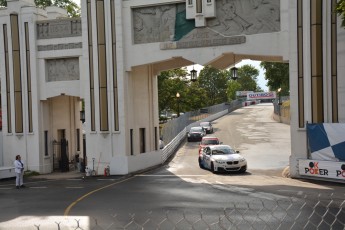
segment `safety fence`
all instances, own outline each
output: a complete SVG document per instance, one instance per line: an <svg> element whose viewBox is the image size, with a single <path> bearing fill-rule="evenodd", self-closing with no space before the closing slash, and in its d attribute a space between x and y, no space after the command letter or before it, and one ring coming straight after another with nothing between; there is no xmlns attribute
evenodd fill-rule
<svg viewBox="0 0 345 230"><path fill-rule="evenodd" d="M331 229L336 230L341 230L345 229L345 207L344 194L340 195L328 194L308 195L302 193L293 197L288 197L282 196L278 199L262 199L248 198L243 201L232 202L228 206L223 208L209 207L201 207L198 209L182 209L177 207L164 210L158 210L142 212L125 213L120 211L112 210L99 210L99 216L85 216L38 218L32 217L31 219L27 218L20 222L19 228L19 222L5 223L7 222L0 223L0 229L26 229L35 229L39 230L52 229L66 229L101 230L120 229L124 230L145 229L173 229L177 230L194 229L200 230L204 229L217 230L233 229L244 230L280 229L299 230L301 229L312 230L318 229L323 230Z"/></svg>
<svg viewBox="0 0 345 230"><path fill-rule="evenodd" d="M224 103L208 107L203 108L195 111L187 112L180 116L174 119L170 120L166 123L162 124L162 127L160 131L161 136L164 142L167 143L171 142L178 134L191 124L196 123L208 120L208 121L213 121L207 118L213 115L225 111L230 112L237 108L241 107L241 101L236 100L228 103ZM212 120L219 118L217 117Z"/></svg>
<svg viewBox="0 0 345 230"><path fill-rule="evenodd" d="M290 124L290 116L291 118L290 111L290 102L289 97L284 97L284 99L280 104L276 102L274 104L273 102L274 108L274 114L276 117L275 121L276 120L278 120L283 123Z"/></svg>

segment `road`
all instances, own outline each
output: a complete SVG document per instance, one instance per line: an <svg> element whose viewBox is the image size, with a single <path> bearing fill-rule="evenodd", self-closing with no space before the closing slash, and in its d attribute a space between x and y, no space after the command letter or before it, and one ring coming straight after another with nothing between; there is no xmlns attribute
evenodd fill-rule
<svg viewBox="0 0 345 230"><path fill-rule="evenodd" d="M224 144L229 144L241 152L248 162L248 171L244 173L214 174L208 170L200 169L197 162L198 143L184 143L169 163L161 167L130 177L91 178L72 180L31 180L27 189L17 190L13 189L13 182L0 182L0 202L1 206L0 229L6 229L9 225L13 229L30 229L34 226L56 229L59 222L67 229L75 229L79 226L83 229L161 229L227 229L231 226L235 229L255 229L262 228L278 229L281 225L289 227L279 229L313 229L321 222L322 229L329 229L331 225L336 229L343 229L344 213L338 210L344 209L344 197L343 186L338 184L293 179L282 176L282 171L287 167L290 153L290 133L288 125L275 122L271 117L274 108L269 103L241 108L213 122L215 131L214 135L219 137ZM328 215L324 215L327 206ZM25 227L17 225L22 222Z"/></svg>

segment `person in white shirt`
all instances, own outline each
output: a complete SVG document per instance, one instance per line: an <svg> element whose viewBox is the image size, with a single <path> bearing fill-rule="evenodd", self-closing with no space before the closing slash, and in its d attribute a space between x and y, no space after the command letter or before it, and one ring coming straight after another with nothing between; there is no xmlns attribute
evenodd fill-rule
<svg viewBox="0 0 345 230"><path fill-rule="evenodd" d="M25 187L23 183L24 166L24 165L21 161L21 156L19 155L17 155L15 160L14 163L16 178L16 187L17 189Z"/></svg>
<svg viewBox="0 0 345 230"><path fill-rule="evenodd" d="M159 143L159 148L162 149L165 147L165 144L163 140L161 139L163 138L160 138Z"/></svg>

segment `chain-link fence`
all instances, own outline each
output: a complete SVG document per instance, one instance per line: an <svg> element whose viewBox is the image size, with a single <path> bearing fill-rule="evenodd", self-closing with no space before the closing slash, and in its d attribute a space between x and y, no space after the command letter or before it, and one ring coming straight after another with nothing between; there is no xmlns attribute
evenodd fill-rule
<svg viewBox="0 0 345 230"><path fill-rule="evenodd" d="M262 229L298 230L302 229L309 230L326 230L330 229L337 230L345 230L345 207L344 194L339 195L329 194L307 195L300 191L296 196L292 197L281 196L279 199L254 199L248 198L241 202L235 202L223 208L207 207L191 210L182 209L177 207L173 207L162 210L147 211L142 213L124 213L120 210L98 210L98 217L92 216L83 216L65 217L35 218L31 217L30 222L21 221L19 227L19 222L12 223L9 229L35 229L39 230L52 229L58 230L63 229L104 230L118 229L127 230L161 229L166 230L170 229L179 230L193 229L198 230L226 230L230 229L239 230L264 230ZM7 229L5 223L0 223L0 229Z"/></svg>
<svg viewBox="0 0 345 230"><path fill-rule="evenodd" d="M241 102L237 100L229 103L224 103L208 107L203 108L196 111L187 112L182 115L163 124L161 124L162 128L161 127L160 133L162 138L165 143L169 143L171 141L186 127L191 124L204 119L212 115L226 110L230 112L240 107L241 106Z"/></svg>
<svg viewBox="0 0 345 230"><path fill-rule="evenodd" d="M290 99L287 95L286 97L282 97L280 105L276 100L273 104L274 106L274 112L279 118L280 122L287 123L285 124L290 124L290 103L289 99Z"/></svg>

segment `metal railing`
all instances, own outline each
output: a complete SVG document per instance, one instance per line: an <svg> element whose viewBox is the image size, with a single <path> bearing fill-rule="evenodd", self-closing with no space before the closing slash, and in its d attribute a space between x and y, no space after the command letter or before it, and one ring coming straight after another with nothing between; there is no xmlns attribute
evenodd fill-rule
<svg viewBox="0 0 345 230"><path fill-rule="evenodd" d="M161 136L164 142L167 143L171 142L181 131L191 124L204 119L212 115L226 110L230 112L237 108L241 107L241 102L236 100L229 103L224 103L208 107L203 108L196 111L187 112L182 115L163 124L162 123L162 127L160 131Z"/></svg>

